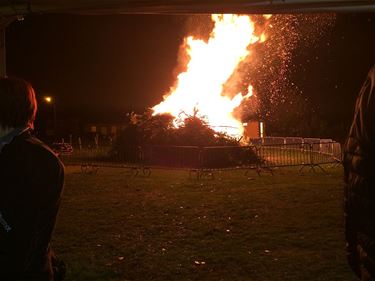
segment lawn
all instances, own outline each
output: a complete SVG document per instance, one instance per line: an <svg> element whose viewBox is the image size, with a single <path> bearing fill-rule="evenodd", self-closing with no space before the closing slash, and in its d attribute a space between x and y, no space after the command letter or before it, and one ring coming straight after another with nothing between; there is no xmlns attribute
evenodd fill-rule
<svg viewBox="0 0 375 281"><path fill-rule="evenodd" d="M346 263L344 249L342 199L342 172L340 168L326 168L328 174L308 172L307 168L300 175L297 168L276 170L273 176L266 172L260 177L253 171L245 175L244 171L233 171L215 172L215 178L191 179L187 171L171 170L153 170L150 177L142 176L132 177L127 169L119 168L100 168L97 174L82 174L79 166L69 166L66 170L66 184L53 242L54 249L66 262L68 269L67 280L101 280L105 281L134 280L216 280L240 281L287 280L305 281L312 280L355 280Z"/></svg>

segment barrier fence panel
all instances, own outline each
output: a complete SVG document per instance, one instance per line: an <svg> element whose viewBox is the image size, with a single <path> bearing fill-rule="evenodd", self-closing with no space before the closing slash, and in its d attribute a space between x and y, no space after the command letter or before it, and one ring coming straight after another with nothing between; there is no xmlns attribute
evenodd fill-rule
<svg viewBox="0 0 375 281"><path fill-rule="evenodd" d="M284 145L266 145L258 147L259 158L261 159L261 167L266 167L270 168L275 167L291 166L304 165L310 161L309 145L305 144L288 144Z"/></svg>
<svg viewBox="0 0 375 281"><path fill-rule="evenodd" d="M118 151L109 151L108 158L111 162L115 162L115 163L119 162L123 163L136 164L140 163L142 158L142 150L140 146L127 146L129 147L125 147Z"/></svg>
<svg viewBox="0 0 375 281"><path fill-rule="evenodd" d="M341 145L335 142L319 143L314 143L310 142L310 143L275 145L264 145L258 147L258 154L260 159L262 159L261 163L261 167L267 167L271 168L273 167L296 166L309 166L323 164L336 163L341 161Z"/></svg>
<svg viewBox="0 0 375 281"><path fill-rule="evenodd" d="M213 169L222 168L236 167L251 166L257 166L259 162L258 156L256 152L256 146L221 146L217 147L206 147L202 149L201 158L202 168L215 168Z"/></svg>
<svg viewBox="0 0 375 281"><path fill-rule="evenodd" d="M285 140L285 142L283 143L288 144L299 144L303 143L303 138L297 137L286 137Z"/></svg>
<svg viewBox="0 0 375 281"><path fill-rule="evenodd" d="M104 147L91 148L87 148L75 149L71 155L61 155L60 157L65 164L79 164L83 162L107 161L109 161L108 156L110 155L111 147L104 146Z"/></svg>
<svg viewBox="0 0 375 281"><path fill-rule="evenodd" d="M170 167L179 168L199 168L201 164L200 163L200 148L193 146L147 146L142 148L143 155L142 164L152 166Z"/></svg>
<svg viewBox="0 0 375 281"><path fill-rule="evenodd" d="M338 162L342 162L343 158L343 153L341 148L341 144L336 142L333 143L332 152L333 158Z"/></svg>
<svg viewBox="0 0 375 281"><path fill-rule="evenodd" d="M320 143L321 141L321 139L313 138L303 138L303 143L312 144Z"/></svg>
<svg viewBox="0 0 375 281"><path fill-rule="evenodd" d="M334 142L329 140L309 139L303 139L302 143L300 138L280 138L272 140L273 144L269 144L244 146L227 146L207 147L185 146L129 146L116 153L109 147L75 150L72 155L62 156L63 161L67 164L92 163L98 163L102 162L126 165L146 166L179 168L192 169L216 169L249 167L266 168L270 168L292 166L310 166L341 162L342 156L341 147L340 143Z"/></svg>
<svg viewBox="0 0 375 281"><path fill-rule="evenodd" d="M313 143L324 143L331 142L329 143L335 142L331 139L310 138L294 137L265 137L263 138L256 138L250 139L250 145L273 145L290 144L294 144Z"/></svg>

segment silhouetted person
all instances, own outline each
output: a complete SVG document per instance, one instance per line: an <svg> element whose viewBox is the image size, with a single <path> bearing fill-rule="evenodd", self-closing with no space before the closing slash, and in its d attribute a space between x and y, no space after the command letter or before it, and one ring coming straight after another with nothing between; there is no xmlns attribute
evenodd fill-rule
<svg viewBox="0 0 375 281"><path fill-rule="evenodd" d="M375 96L375 66L370 71L357 99L354 118L345 148L344 162L346 187L345 190L345 211L346 233L348 260L351 267L358 277L362 280L366 281L375 280Z"/></svg>
<svg viewBox="0 0 375 281"><path fill-rule="evenodd" d="M23 80L14 78L0 78L0 281L43 281L62 280L64 273L63 263L54 258L50 245L51 236L54 228L56 217L59 207L64 178L64 169L62 164L52 151L39 140L32 135L32 130L37 108L36 98L32 86Z"/></svg>

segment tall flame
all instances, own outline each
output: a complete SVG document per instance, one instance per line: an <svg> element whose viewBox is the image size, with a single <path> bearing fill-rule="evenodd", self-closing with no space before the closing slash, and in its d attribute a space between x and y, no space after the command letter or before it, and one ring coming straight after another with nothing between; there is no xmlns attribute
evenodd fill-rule
<svg viewBox="0 0 375 281"><path fill-rule="evenodd" d="M164 100L153 108L154 114L165 113L170 113L176 118L182 113L189 115L193 115L198 111L199 116L204 116L207 120L209 125L215 130L237 136L242 135L243 131L242 123L233 117L232 113L235 108L239 106L244 99L252 95L252 87L250 86L246 95L239 93L233 97L226 96L223 92L223 87L227 81L231 76L241 61L251 54L250 53L247 46L263 39L254 34L255 26L248 16L244 16L225 14L227 15L212 15L212 19L215 24L213 30L210 35L208 42L190 37L185 38L186 48L187 53L190 59L187 63L186 71L178 75L178 80L175 87L171 89L169 93L164 96Z"/></svg>

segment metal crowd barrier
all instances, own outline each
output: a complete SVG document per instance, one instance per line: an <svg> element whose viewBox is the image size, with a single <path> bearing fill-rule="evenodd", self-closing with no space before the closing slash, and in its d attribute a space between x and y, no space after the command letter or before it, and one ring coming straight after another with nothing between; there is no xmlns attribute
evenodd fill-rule
<svg viewBox="0 0 375 281"><path fill-rule="evenodd" d="M340 143L334 142L324 142L320 143L316 142L276 145L267 145L257 146L258 154L261 160L260 167L271 168L293 166L301 166L301 170L306 166L312 169L316 167L323 170L321 165L328 164L337 164L341 163L342 157L341 147Z"/></svg>
<svg viewBox="0 0 375 281"><path fill-rule="evenodd" d="M201 151L199 147L191 146L147 146L141 148L142 152L140 160L143 164L149 166L162 167L185 168L197 168L201 166Z"/></svg>
<svg viewBox="0 0 375 281"><path fill-rule="evenodd" d="M100 149L82 150L75 150L72 155L67 156L63 156L63 161L67 164L78 164L82 166L83 171L96 172L100 166L128 168L135 175L141 174L148 175L152 174L150 168L164 168L187 169L199 176L215 170L232 169L255 169L259 173L263 170L272 170L273 168L284 167L300 166L301 170L305 167L312 169L318 168L324 171L321 165L328 164L336 164L341 163L342 155L340 143L334 142L331 140L305 139L295 138L273 138L272 141L268 140L263 140L263 144L255 144L247 146L225 146L207 147L185 146L136 146L128 147L120 152L113 152L109 147Z"/></svg>

